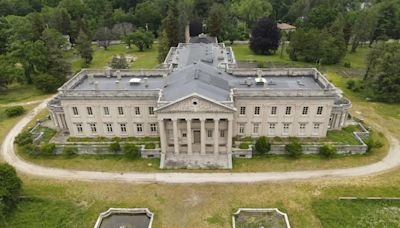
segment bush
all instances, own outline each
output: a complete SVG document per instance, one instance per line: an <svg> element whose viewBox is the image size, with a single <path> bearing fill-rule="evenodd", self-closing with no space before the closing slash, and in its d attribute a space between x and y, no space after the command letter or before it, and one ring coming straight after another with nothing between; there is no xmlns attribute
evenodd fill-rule
<svg viewBox="0 0 400 228"><path fill-rule="evenodd" d="M356 81L352 79L348 80L346 82L346 87L351 90L353 90L354 89L356 85Z"/></svg>
<svg viewBox="0 0 400 228"><path fill-rule="evenodd" d="M63 155L68 158L75 156L77 153L77 149L72 147L65 147L63 150Z"/></svg>
<svg viewBox="0 0 400 228"><path fill-rule="evenodd" d="M109 145L109 150L114 153L117 153L121 151L121 147L119 142L117 141L114 142Z"/></svg>
<svg viewBox="0 0 400 228"><path fill-rule="evenodd" d="M31 156L36 156L40 154L40 149L37 145L30 143L29 144L23 145L21 148L22 152L23 152Z"/></svg>
<svg viewBox="0 0 400 228"><path fill-rule="evenodd" d="M329 144L326 144L320 148L319 153L322 156L326 158L330 158L334 157L337 153L336 148Z"/></svg>
<svg viewBox="0 0 400 228"><path fill-rule="evenodd" d="M247 143L240 143L239 148L242 149L249 149L249 144Z"/></svg>
<svg viewBox="0 0 400 228"><path fill-rule="evenodd" d="M5 163L0 165L0 217L4 217L6 213L11 211L16 205L18 201L18 197L20 193L22 184L21 180L19 178L16 173L15 169L11 166Z"/></svg>
<svg viewBox="0 0 400 228"><path fill-rule="evenodd" d="M58 77L50 74L40 74L33 77L35 87L44 92L49 93L56 92L59 87L64 83L65 79L65 78Z"/></svg>
<svg viewBox="0 0 400 228"><path fill-rule="evenodd" d="M342 65L346 68L351 68L351 63L350 62L346 62Z"/></svg>
<svg viewBox="0 0 400 228"><path fill-rule="evenodd" d="M12 107L5 109L5 114L6 112L7 117L14 117L22 115L25 111L25 109L21 106L14 106L16 107Z"/></svg>
<svg viewBox="0 0 400 228"><path fill-rule="evenodd" d="M373 148L379 148L383 146L383 143L378 140L374 140L371 136L366 140L365 139L365 144L368 146L367 151L367 153L371 152Z"/></svg>
<svg viewBox="0 0 400 228"><path fill-rule="evenodd" d="M298 140L294 140L285 146L287 152L290 157L294 158L298 158L303 154L303 150L301 145Z"/></svg>
<svg viewBox="0 0 400 228"><path fill-rule="evenodd" d="M40 150L41 154L46 156L49 155L53 155L54 153L55 148L55 144L51 143L46 143L42 145L41 144Z"/></svg>
<svg viewBox="0 0 400 228"><path fill-rule="evenodd" d="M24 145L31 144L33 141L32 136L28 131L24 131L20 133L15 139L15 143L21 146Z"/></svg>
<svg viewBox="0 0 400 228"><path fill-rule="evenodd" d="M124 153L125 157L129 158L130 159L137 159L141 157L141 155L139 149L136 145L132 144L125 144L124 149Z"/></svg>
<svg viewBox="0 0 400 228"><path fill-rule="evenodd" d="M262 136L258 138L255 144L255 149L258 154L263 155L269 152L271 148L271 145L269 141L266 136Z"/></svg>
<svg viewBox="0 0 400 228"><path fill-rule="evenodd" d="M156 147L157 146L153 143L146 143L145 145L145 149L155 149Z"/></svg>

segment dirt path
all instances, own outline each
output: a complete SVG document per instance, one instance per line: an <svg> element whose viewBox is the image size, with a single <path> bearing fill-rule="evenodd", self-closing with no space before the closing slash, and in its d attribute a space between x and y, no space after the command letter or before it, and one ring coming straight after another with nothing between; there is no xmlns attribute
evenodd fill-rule
<svg viewBox="0 0 400 228"><path fill-rule="evenodd" d="M369 165L351 168L322 170L282 172L268 172L246 173L149 173L131 172L123 173L109 172L81 171L44 167L26 161L17 156L14 150L14 142L15 136L21 132L25 125L29 123L38 113L46 107L47 99L34 109L14 126L5 138L1 148L1 153L5 161L11 164L19 171L31 175L59 179L99 181L114 181L137 182L152 182L175 183L244 183L274 181L296 180L332 177L349 177L370 175L387 171L400 165L400 145L398 139L391 135L386 135L390 143L390 150L386 157L380 161Z"/></svg>

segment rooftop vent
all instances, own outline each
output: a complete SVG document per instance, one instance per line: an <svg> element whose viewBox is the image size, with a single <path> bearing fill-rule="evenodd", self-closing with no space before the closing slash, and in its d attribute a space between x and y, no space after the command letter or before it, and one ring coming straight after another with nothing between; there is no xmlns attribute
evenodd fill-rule
<svg viewBox="0 0 400 228"><path fill-rule="evenodd" d="M249 87L253 84L253 81L251 77L249 77L245 80L245 84Z"/></svg>
<svg viewBox="0 0 400 228"><path fill-rule="evenodd" d="M131 78L129 82L130 84L131 85L137 85L141 83L141 79L139 78L132 78L132 80Z"/></svg>
<svg viewBox="0 0 400 228"><path fill-rule="evenodd" d="M267 81L265 78L260 78L262 77L258 78L255 78L256 85L263 85L268 82Z"/></svg>
<svg viewBox="0 0 400 228"><path fill-rule="evenodd" d="M116 76L118 80L121 80L121 71L119 70L116 71Z"/></svg>
<svg viewBox="0 0 400 228"><path fill-rule="evenodd" d="M148 79L146 76L143 80L143 83L145 84L145 88L146 87L150 86L148 84Z"/></svg>
<svg viewBox="0 0 400 228"><path fill-rule="evenodd" d="M93 84L94 82L94 76L95 75L92 74L88 75L89 83L89 84Z"/></svg>
<svg viewBox="0 0 400 228"><path fill-rule="evenodd" d="M297 80L297 84L300 86L304 86L304 83L299 80Z"/></svg>
<svg viewBox="0 0 400 228"><path fill-rule="evenodd" d="M276 83L274 81L270 80L270 82L269 80L267 84L270 85L276 85Z"/></svg>
<svg viewBox="0 0 400 228"><path fill-rule="evenodd" d="M262 76L262 70L261 69L257 69L257 72L256 73L258 78L261 78Z"/></svg>

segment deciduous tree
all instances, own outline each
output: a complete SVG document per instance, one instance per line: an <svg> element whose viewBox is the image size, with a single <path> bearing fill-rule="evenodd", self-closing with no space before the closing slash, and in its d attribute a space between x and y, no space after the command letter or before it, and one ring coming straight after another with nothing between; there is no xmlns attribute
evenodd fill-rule
<svg viewBox="0 0 400 228"><path fill-rule="evenodd" d="M93 58L93 51L90 37L82 31L81 31L78 37L77 44L77 50L78 50L81 57L82 58L84 59L86 64L90 64Z"/></svg>
<svg viewBox="0 0 400 228"><path fill-rule="evenodd" d="M250 40L250 47L253 52L257 53L266 54L270 54L272 50L273 51L277 50L279 46L280 34L276 23L267 18L264 17L259 20L254 27L252 31L252 36Z"/></svg>

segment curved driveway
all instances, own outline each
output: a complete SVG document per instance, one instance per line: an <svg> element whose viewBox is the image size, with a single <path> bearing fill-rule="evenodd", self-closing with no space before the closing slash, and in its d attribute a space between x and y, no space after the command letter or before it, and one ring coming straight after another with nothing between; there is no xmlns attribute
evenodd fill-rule
<svg viewBox="0 0 400 228"><path fill-rule="evenodd" d="M102 181L148 182L179 183L244 183L273 181L294 180L320 178L325 177L341 177L362 176L379 173L400 166L400 145L398 140L391 135L387 135L390 143L390 150L386 157L380 161L369 165L352 168L321 170L303 171L281 172L227 173L162 173L152 173L130 172L124 173L89 171L81 171L44 167L23 160L15 154L13 143L16 135L20 133L25 125L31 121L38 113L46 107L47 99L16 124L6 137L1 148L1 152L4 159L19 171L27 174L36 176L59 179Z"/></svg>

